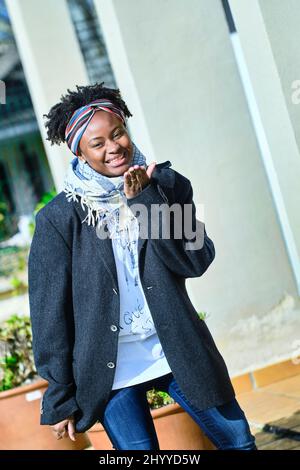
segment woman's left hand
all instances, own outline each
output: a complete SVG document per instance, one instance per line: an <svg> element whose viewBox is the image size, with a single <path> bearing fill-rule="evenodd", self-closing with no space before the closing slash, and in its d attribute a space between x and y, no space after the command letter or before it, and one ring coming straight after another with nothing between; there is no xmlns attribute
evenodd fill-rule
<svg viewBox="0 0 300 470"><path fill-rule="evenodd" d="M124 174L124 190L125 196L129 199L134 197L146 187L150 182L151 177L153 172L155 168L156 162L153 162L148 166L147 171L144 166L135 165L129 168Z"/></svg>

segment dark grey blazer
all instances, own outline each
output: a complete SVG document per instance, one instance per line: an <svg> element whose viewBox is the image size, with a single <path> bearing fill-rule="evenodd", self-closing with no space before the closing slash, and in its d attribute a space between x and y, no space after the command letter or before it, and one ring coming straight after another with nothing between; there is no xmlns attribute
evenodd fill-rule
<svg viewBox="0 0 300 470"><path fill-rule="evenodd" d="M110 238L99 239L94 228L82 222L86 215L79 202L68 202L65 192L61 192L37 214L35 231L29 257L29 297L33 336L33 352L38 373L50 383L42 400L40 424L54 424L74 413L76 432L84 432L98 421L102 423L104 410L113 384L118 344L118 330L114 326L119 324L119 297L116 267ZM174 376L186 397L197 408L204 409L222 404L232 399L235 395L224 360L217 348L205 322L199 318L196 310L188 296L185 285L185 279L203 275L215 257L215 249L212 240L206 235L205 225L201 222L205 235L204 244L200 250L186 250L184 240L175 237L154 239L139 238L138 243L140 277L144 290L163 349ZM170 160L156 166L150 184L134 198L127 200L129 206L139 202L150 208L151 204L172 203L193 204L193 228L196 220L191 181L171 167Z"/></svg>

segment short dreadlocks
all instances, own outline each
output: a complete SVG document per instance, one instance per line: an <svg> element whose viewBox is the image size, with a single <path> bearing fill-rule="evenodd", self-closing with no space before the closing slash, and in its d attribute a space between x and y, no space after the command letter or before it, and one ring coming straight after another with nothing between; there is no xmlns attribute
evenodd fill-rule
<svg viewBox="0 0 300 470"><path fill-rule="evenodd" d="M68 88L66 94L61 96L60 102L52 106L48 114L42 116L47 118L47 122L45 124L47 131L47 140L51 142L51 145L56 144L60 145L63 142L65 142L65 129L74 111L82 106L84 106L97 99L105 98L109 99L117 106L122 109L126 117L132 116L126 104L122 98L119 89L108 88L103 86L104 82L100 82L93 85L81 86L76 85L77 91L70 91Z"/></svg>

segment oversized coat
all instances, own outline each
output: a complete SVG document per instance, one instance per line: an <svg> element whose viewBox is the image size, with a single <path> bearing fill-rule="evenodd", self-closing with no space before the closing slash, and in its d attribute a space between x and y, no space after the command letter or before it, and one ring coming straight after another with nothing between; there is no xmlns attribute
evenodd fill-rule
<svg viewBox="0 0 300 470"><path fill-rule="evenodd" d="M37 372L50 383L41 402L40 424L54 424L74 413L76 432L84 432L97 422L102 423L105 408L112 388L117 358L120 307L117 275L111 238L98 238L95 227L81 222L87 215L79 202L67 200L66 195L63 191L37 213L35 230L29 255L28 273L29 277L29 299L33 338L33 351ZM224 359L220 353L205 322L199 316L187 293L185 279L202 276L215 258L215 247L204 226L204 245L196 250L187 250L184 238L138 238L139 270L143 288L163 350L176 380L187 399L200 410L222 404L234 398L235 394ZM129 207L133 204L144 204L149 210L152 204L193 204L193 228L196 221L196 214L192 186L190 180L172 168L170 160L156 165L150 183L135 197L127 200Z"/></svg>

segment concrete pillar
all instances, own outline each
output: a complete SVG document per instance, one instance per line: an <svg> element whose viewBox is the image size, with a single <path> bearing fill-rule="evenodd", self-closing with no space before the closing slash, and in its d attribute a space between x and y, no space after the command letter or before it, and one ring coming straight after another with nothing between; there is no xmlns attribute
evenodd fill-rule
<svg viewBox="0 0 300 470"><path fill-rule="evenodd" d="M148 163L154 160L158 157L155 151L146 120L146 115L142 107L143 105L138 88L139 80L137 76L138 71L136 67L132 67L129 57L131 51L128 43L124 40L123 31L122 11L124 7L128 17L135 10L137 1L130 2L125 1L123 6L121 2L94 0L95 7L101 24L101 29L105 39L107 51L113 69L116 82L121 89L123 99L128 103L128 107L133 115L128 121L128 126L130 129L131 137L141 150L146 154ZM135 52L139 55L141 60L144 52L144 48L142 44L140 50L137 42L136 44L137 48ZM130 19L129 24L133 25L132 19ZM143 15L138 6L139 14ZM142 1L143 7L146 3ZM146 16L147 10L144 11ZM138 65L139 61L137 61L136 66Z"/></svg>
<svg viewBox="0 0 300 470"><path fill-rule="evenodd" d="M57 190L61 190L66 169L72 155L66 145L52 146L46 139L43 115L48 112L51 106L58 102L62 94L66 92L67 88L74 89L76 84L83 85L88 84L87 74L79 46L70 17L66 0L52 0L46 3L38 0L10 0L6 2L14 33L38 123L40 129L52 174Z"/></svg>
<svg viewBox="0 0 300 470"><path fill-rule="evenodd" d="M300 213L299 209L300 199L299 191L300 171L300 157L299 153L300 141L300 119L299 115L300 101L296 96L299 95L300 63L298 48L300 38L299 27L300 15L299 2L295 0L287 0L283 2L279 0L229 0L245 64L255 99L255 111L256 121L261 123L258 129L258 138L261 152L284 239L297 286L300 295Z"/></svg>

